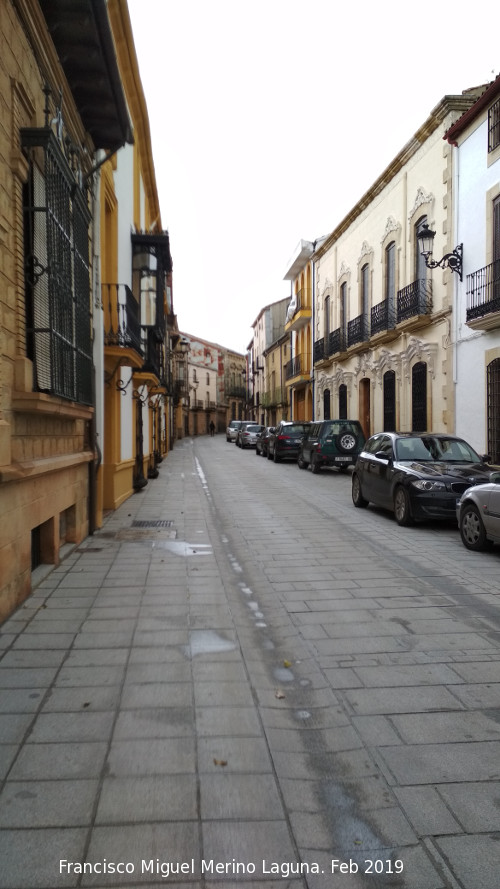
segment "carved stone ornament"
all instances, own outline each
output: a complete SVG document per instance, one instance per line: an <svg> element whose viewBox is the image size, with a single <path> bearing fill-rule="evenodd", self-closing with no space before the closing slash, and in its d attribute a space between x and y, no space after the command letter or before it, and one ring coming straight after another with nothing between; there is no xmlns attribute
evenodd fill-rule
<svg viewBox="0 0 500 889"><path fill-rule="evenodd" d="M401 225L390 215L387 219L386 225L385 229L384 234L381 240L381 244L385 243L384 242L391 233L396 232L399 234L401 230Z"/></svg>
<svg viewBox="0 0 500 889"><path fill-rule="evenodd" d="M363 241L359 258L358 263L359 265L365 257L373 255L374 251L372 247L365 241Z"/></svg>
<svg viewBox="0 0 500 889"><path fill-rule="evenodd" d="M408 217L408 221L411 222L411 220L414 215L419 208L420 207L425 204L433 204L434 200L434 195L431 193L426 193L421 186L417 189L417 193L413 207L410 212Z"/></svg>
<svg viewBox="0 0 500 889"><path fill-rule="evenodd" d="M427 364L432 379L435 379L435 361L439 350L438 343L428 343L415 337L410 337L407 348L401 354L402 365L406 378L409 381L413 364L419 361L423 361Z"/></svg>
<svg viewBox="0 0 500 889"><path fill-rule="evenodd" d="M393 370L399 377L401 365L401 355L398 353L394 353L387 349L382 349L377 358L373 363L373 371L376 377L378 384L382 389L383 383L383 377L386 371Z"/></svg>
<svg viewBox="0 0 500 889"><path fill-rule="evenodd" d="M340 281L343 277L351 275L350 274L350 269L347 265L343 259L338 273L337 280L338 281Z"/></svg>

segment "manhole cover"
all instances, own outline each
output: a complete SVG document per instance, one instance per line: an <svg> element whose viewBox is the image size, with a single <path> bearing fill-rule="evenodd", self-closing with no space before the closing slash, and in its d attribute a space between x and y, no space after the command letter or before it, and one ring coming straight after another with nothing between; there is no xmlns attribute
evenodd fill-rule
<svg viewBox="0 0 500 889"><path fill-rule="evenodd" d="M167 528L173 526L173 520L134 520L131 527L148 529L155 528Z"/></svg>

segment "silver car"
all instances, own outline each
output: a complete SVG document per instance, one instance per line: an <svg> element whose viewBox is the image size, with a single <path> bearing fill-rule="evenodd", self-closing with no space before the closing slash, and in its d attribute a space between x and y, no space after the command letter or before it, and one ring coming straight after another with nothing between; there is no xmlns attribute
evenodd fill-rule
<svg viewBox="0 0 500 889"><path fill-rule="evenodd" d="M244 421L232 419L226 429L226 442L235 442L236 440L237 434Z"/></svg>
<svg viewBox="0 0 500 889"><path fill-rule="evenodd" d="M500 543L500 472L492 472L488 483L482 484L468 488L457 503L457 517L461 538L464 545L468 550L479 551L487 548L493 543Z"/></svg>
<svg viewBox="0 0 500 889"><path fill-rule="evenodd" d="M256 446L257 436L265 427L259 424L249 422L242 425L238 433L236 441L237 446L243 449L248 447L255 448Z"/></svg>

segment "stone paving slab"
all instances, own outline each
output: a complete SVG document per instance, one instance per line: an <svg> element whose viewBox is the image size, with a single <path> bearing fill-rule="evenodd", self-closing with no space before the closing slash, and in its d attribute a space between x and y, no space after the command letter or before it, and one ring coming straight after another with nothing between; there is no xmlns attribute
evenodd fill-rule
<svg viewBox="0 0 500 889"><path fill-rule="evenodd" d="M477 579L478 556L459 550L456 560L450 554L451 531L441 539L434 529L401 529L384 517L390 535L379 536L380 513L352 510L348 479L327 473L310 498L311 475L260 460L246 475L243 456L219 440L180 441L161 467L160 477L111 515L102 530L76 548L0 631L0 889L54 889L59 886L129 887L170 886L187 889L391 889L485 889L497 871L499 727L500 650L495 613L500 597L498 558L484 553L485 572ZM133 519L171 519L172 529L160 536L132 528ZM127 874L101 873L102 860L132 862ZM384 862L385 873L370 875L363 870L372 858ZM60 860L98 866L83 874L59 864ZM396 858L405 863L402 876L389 871ZM357 872L340 870L347 861L358 864ZM243 862L243 871L233 874L233 862ZM161 863L172 868L166 880Z"/></svg>

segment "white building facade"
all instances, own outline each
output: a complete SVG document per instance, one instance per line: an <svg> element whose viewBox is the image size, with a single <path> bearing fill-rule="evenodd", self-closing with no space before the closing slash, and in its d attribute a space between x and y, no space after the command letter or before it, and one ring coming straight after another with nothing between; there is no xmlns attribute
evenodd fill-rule
<svg viewBox="0 0 500 889"><path fill-rule="evenodd" d="M456 282L453 335L454 353L454 376L456 387L456 432L472 444L480 454L488 454L495 463L500 463L500 76L488 86L470 109L448 130L446 137L454 152L455 229L457 244L463 244L463 281Z"/></svg>
<svg viewBox="0 0 500 889"><path fill-rule="evenodd" d="M453 229L453 152L442 138L449 127L471 106L477 95L445 96L416 133L347 216L325 240L314 254L315 284L313 351L315 383L315 417L359 418L366 436L382 430L455 431L451 335L453 294L458 276L449 269L427 269L418 236L425 225L436 232L434 250L440 256L452 249Z"/></svg>

